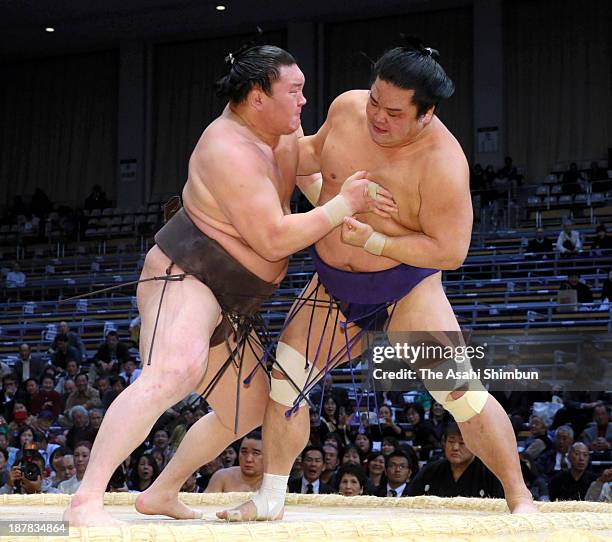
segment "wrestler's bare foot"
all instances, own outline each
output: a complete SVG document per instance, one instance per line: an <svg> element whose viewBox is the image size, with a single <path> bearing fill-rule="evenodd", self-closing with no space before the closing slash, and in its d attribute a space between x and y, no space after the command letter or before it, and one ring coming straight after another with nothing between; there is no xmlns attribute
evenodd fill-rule
<svg viewBox="0 0 612 542"><path fill-rule="evenodd" d="M216 516L221 519L231 522L248 521L252 521L256 520L257 512L255 505L252 500L250 500L232 509L219 512L216 513ZM273 520L278 520L282 519L284 514L284 506Z"/></svg>
<svg viewBox="0 0 612 542"><path fill-rule="evenodd" d="M517 514L538 513L539 511L535 505L531 494L532 493L529 492L513 497L508 497L506 498L509 509L512 514Z"/></svg>
<svg viewBox="0 0 612 542"><path fill-rule="evenodd" d="M103 503L99 496L74 495L70 504L63 513L63 521L67 521L71 527L78 527L82 526L87 527L118 525L124 524L124 522L117 520L104 509Z"/></svg>
<svg viewBox="0 0 612 542"><path fill-rule="evenodd" d="M135 507L138 512L149 515L165 515L179 520L186 519L201 519L203 514L199 511L189 508L179 500L176 492L169 492L161 491L153 487L151 487L137 497Z"/></svg>

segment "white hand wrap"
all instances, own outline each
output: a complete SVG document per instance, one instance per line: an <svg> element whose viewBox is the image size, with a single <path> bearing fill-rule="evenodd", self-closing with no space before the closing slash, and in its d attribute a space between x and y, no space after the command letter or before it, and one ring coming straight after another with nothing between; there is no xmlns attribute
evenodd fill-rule
<svg viewBox="0 0 612 542"><path fill-rule="evenodd" d="M313 182L306 187L300 189L312 206L316 206L319 198L322 187L323 180L321 175L318 179Z"/></svg>
<svg viewBox="0 0 612 542"><path fill-rule="evenodd" d="M387 236L378 232L373 232L370 236L365 243L363 247L366 251L374 255L380 256L382 254L386 242Z"/></svg>

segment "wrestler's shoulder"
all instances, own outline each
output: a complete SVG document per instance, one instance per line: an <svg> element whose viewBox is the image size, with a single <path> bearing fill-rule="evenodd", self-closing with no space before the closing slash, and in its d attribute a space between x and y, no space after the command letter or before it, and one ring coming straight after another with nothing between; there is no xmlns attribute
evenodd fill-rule
<svg viewBox="0 0 612 542"><path fill-rule="evenodd" d="M204 160L208 163L216 163L225 167L228 164L240 164L247 163L252 166L254 162L260 162L263 158L260 148L254 142L238 132L226 123L224 124L220 123L215 125L211 125L207 128L194 150L192 157L200 162Z"/></svg>
<svg viewBox="0 0 612 542"><path fill-rule="evenodd" d="M338 115L347 114L357 112L363 112L363 106L367 101L369 94L369 90L351 90L343 93L336 97L330 106L328 114L328 118Z"/></svg>

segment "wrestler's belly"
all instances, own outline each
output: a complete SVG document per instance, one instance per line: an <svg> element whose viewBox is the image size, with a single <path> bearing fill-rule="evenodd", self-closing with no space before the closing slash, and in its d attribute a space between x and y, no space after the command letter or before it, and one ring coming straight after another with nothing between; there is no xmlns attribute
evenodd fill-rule
<svg viewBox="0 0 612 542"><path fill-rule="evenodd" d="M361 248L348 245L342 242L341 237L341 227L338 227L315 244L317 252L324 262L333 267L347 271L360 272L368 272L385 270L396 266L400 263L395 260L380 256L372 255Z"/></svg>
<svg viewBox="0 0 612 542"><path fill-rule="evenodd" d="M208 236L216 241L234 258L246 268L263 280L272 283L280 283L286 274L288 265L288 259L284 259L276 262L271 262L261 257L239 237L231 234L214 225L216 221L207 217L203 212L195 209L185 202L185 209L190 217L198 228Z"/></svg>

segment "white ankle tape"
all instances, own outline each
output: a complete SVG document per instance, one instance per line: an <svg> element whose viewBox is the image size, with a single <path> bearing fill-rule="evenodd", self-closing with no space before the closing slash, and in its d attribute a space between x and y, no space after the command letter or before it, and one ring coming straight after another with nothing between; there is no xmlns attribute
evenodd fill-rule
<svg viewBox="0 0 612 542"><path fill-rule="evenodd" d="M265 473L264 474L260 489L251 499L255 505L257 512L257 520L273 520L277 518L284 505L285 498L289 476L276 475Z"/></svg>

